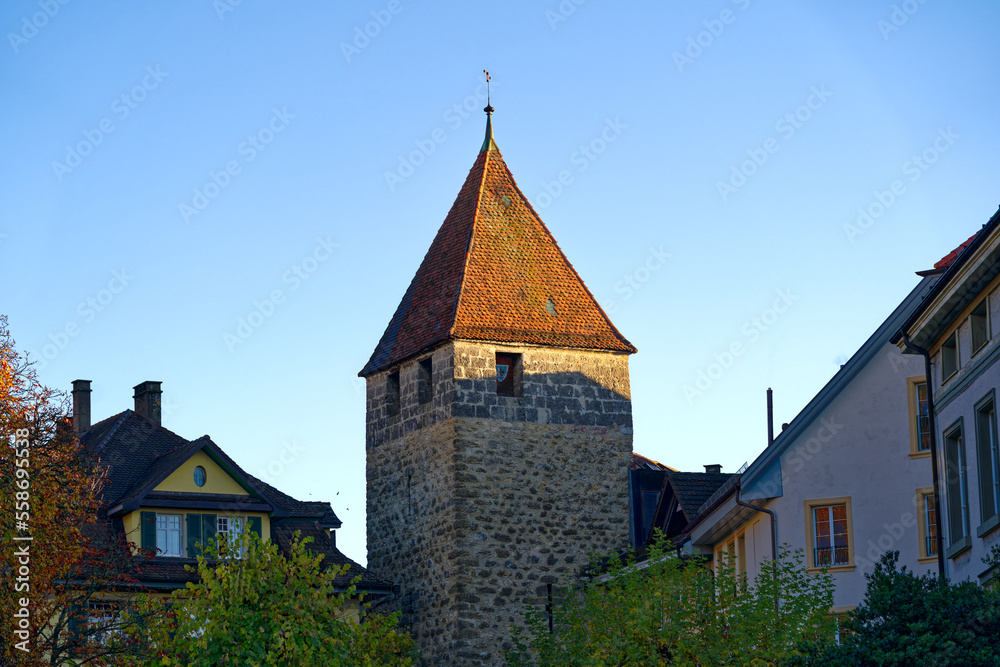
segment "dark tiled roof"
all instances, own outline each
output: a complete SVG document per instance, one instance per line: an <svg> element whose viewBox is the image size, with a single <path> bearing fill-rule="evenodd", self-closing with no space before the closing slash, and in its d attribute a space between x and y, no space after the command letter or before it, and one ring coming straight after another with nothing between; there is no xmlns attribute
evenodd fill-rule
<svg viewBox="0 0 1000 667"><path fill-rule="evenodd" d="M488 130L487 140L467 178L373 354L360 374L365 377L452 338L605 350L633 353L637 349L613 326L515 182Z"/></svg>
<svg viewBox="0 0 1000 667"><path fill-rule="evenodd" d="M81 444L109 470L102 491L105 510L130 498L144 497L150 489L196 451L207 448L238 476L242 476L251 489L285 516L271 518L271 532L280 549L287 552L295 530L313 538L311 549L324 554L324 564L351 565L349 572L337 580L337 585L346 586L357 574L363 576L358 588L381 591L391 590L391 583L374 575L339 551L333 543L326 528L342 525L329 502L297 500L272 486L246 473L207 436L190 441L140 416L130 409L96 424L81 436ZM181 584L198 578L184 569L184 565L197 563L194 559L157 557L150 560L137 558L140 569L137 576L142 582L151 585ZM110 519L102 515L100 524L111 528L112 534L124 535L121 518Z"/></svg>
<svg viewBox="0 0 1000 667"><path fill-rule="evenodd" d="M694 519L697 515L701 506L727 481L732 477L733 473L717 473L681 472L673 471L667 473L666 483L670 484L681 508L684 512L689 521Z"/></svg>
<svg viewBox="0 0 1000 667"><path fill-rule="evenodd" d="M356 585L360 589L383 589L387 592L393 587L390 582L375 575L339 551L333 543L328 532L321 527L318 522L299 519L283 519L271 525L271 536L284 553L288 553L296 532L300 532L300 538L312 537L312 541L309 545L310 550L325 555L322 562L324 566L349 564L347 572L336 579L337 586L346 588L356 576L361 575L361 581Z"/></svg>
<svg viewBox="0 0 1000 667"><path fill-rule="evenodd" d="M190 442L165 428L156 425L131 410L126 411L97 423L81 436L82 445L108 469L108 475L102 490L104 506L109 507L120 501L138 483L161 466L163 462L157 463L159 459L170 460L168 455L191 448Z"/></svg>

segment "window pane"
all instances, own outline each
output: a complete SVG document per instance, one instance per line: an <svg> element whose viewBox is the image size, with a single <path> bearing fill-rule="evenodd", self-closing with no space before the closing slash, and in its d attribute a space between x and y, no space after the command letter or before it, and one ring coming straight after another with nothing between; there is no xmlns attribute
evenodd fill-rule
<svg viewBox="0 0 1000 667"><path fill-rule="evenodd" d="M927 398L927 390L926 383L919 383L915 385L916 389L917 411L917 432L918 436L917 441L918 451L929 451L930 443L929 420Z"/></svg>
<svg viewBox="0 0 1000 667"><path fill-rule="evenodd" d="M937 554L937 529L936 512L932 493L924 496L925 512L925 530L927 542L926 549L926 555L932 556Z"/></svg>

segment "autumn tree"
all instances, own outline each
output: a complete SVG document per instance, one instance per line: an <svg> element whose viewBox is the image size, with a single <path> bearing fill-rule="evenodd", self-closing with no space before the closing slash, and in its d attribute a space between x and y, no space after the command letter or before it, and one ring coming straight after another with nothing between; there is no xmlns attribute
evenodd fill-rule
<svg viewBox="0 0 1000 667"><path fill-rule="evenodd" d="M17 351L9 330L6 316L0 315L0 504L4 515L0 567L3 572L0 665L63 665L71 657L80 665L115 665L141 648L132 641L115 640L120 622L110 615L88 621L99 600L103 605L111 593L118 607L127 606L134 593L134 560L128 546L101 521L99 491L104 476L99 462L81 451L67 418L68 402L65 394L42 386L30 361Z"/></svg>
<svg viewBox="0 0 1000 667"><path fill-rule="evenodd" d="M340 591L334 582L348 570L348 566L322 566L323 555L308 550L310 538L293 540L288 553L283 555L273 541L264 541L248 531L232 543L209 543L197 560L198 581L175 593L171 600L150 600L149 604L164 611L150 628L150 640L160 651L135 664L182 667L227 665L250 667L269 665L376 666L406 666L416 663L412 636L397 627L398 615L366 614L353 584Z"/></svg>
<svg viewBox="0 0 1000 667"><path fill-rule="evenodd" d="M798 645L808 640L818 645L832 642L835 628L830 612L834 584L826 574L806 574L801 553L784 550L776 563L764 565L754 582L725 564L714 568L701 557L681 557L664 541L657 542L642 563L635 563L634 555L615 557L586 583L574 583L559 591L550 610L533 609L527 614L526 630L514 628L516 648L506 654L510 667L569 667L598 665L645 666L688 665L778 665L796 654Z"/></svg>

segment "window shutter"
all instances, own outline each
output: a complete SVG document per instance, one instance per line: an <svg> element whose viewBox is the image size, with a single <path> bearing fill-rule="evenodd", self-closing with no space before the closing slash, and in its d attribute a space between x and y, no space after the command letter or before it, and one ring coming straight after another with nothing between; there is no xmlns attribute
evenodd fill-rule
<svg viewBox="0 0 1000 667"><path fill-rule="evenodd" d="M141 548L149 550L155 550L157 546L156 541L156 512L141 511L140 515L141 531Z"/></svg>
<svg viewBox="0 0 1000 667"><path fill-rule="evenodd" d="M255 534L258 538L262 538L262 519L259 517L254 517L252 516L247 519L250 531Z"/></svg>
<svg viewBox="0 0 1000 667"><path fill-rule="evenodd" d="M203 514L202 517L203 543L204 547L208 545L209 541L214 541L216 538L218 523L216 514Z"/></svg>
<svg viewBox="0 0 1000 667"><path fill-rule="evenodd" d="M199 542L203 542L202 535L202 515L189 513L187 516L187 556L190 558L196 558L201 552L197 545Z"/></svg>

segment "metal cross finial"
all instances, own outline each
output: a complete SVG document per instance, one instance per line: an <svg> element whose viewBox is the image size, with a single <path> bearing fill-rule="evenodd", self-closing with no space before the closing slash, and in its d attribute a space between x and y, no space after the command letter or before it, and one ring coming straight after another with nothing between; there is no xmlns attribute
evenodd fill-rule
<svg viewBox="0 0 1000 667"><path fill-rule="evenodd" d="M490 80L491 78L488 70L484 69L483 71L486 76L487 87L488 91L488 96L487 107L484 108L484 110L487 114L491 114L494 110L490 103Z"/></svg>

